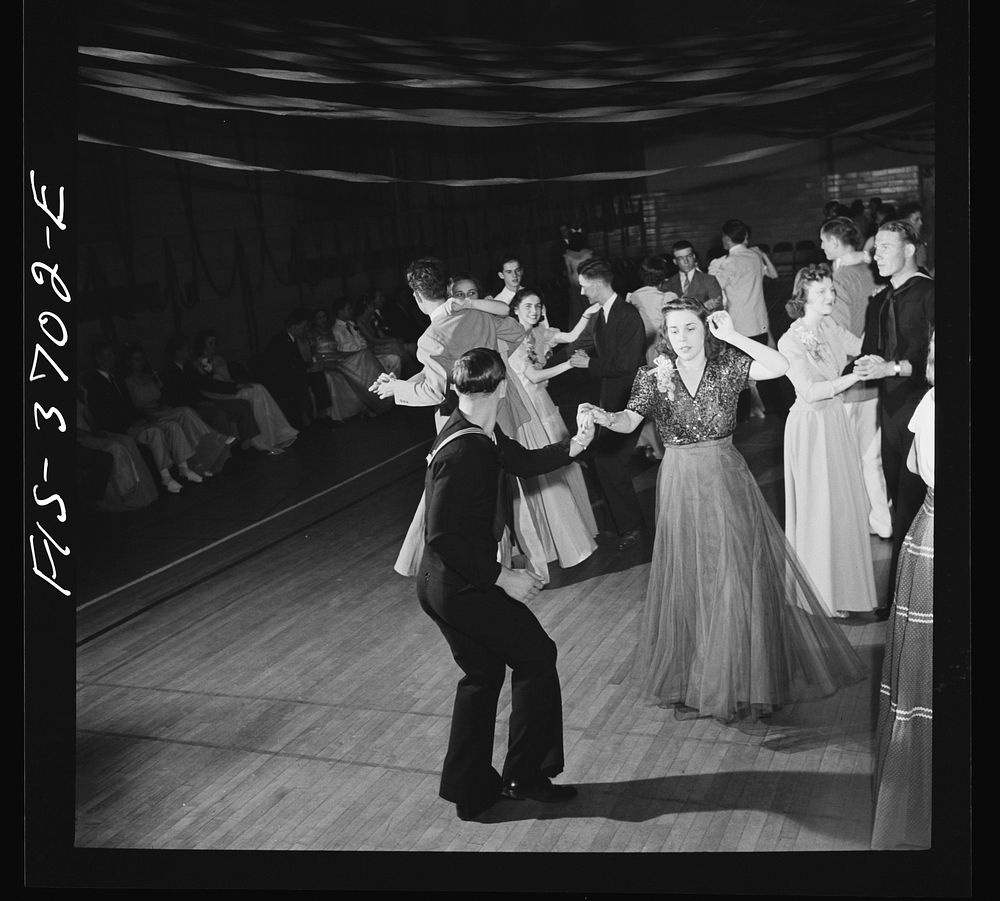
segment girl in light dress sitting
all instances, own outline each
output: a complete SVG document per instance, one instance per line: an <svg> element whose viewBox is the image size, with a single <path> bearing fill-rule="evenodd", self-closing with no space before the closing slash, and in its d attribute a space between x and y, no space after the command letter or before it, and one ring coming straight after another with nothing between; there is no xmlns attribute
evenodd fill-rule
<svg viewBox="0 0 1000 901"><path fill-rule="evenodd" d="M237 382L230 373L227 362L218 352L218 339L214 330L207 330L200 333L195 340L193 365L197 372L219 381L238 384L238 390L233 394L222 394L204 391L206 397L224 399L235 397L250 401L260 433L249 440L253 447L271 455L280 454L294 442L298 435L298 430L291 426L279 406L265 386L256 382Z"/></svg>
<svg viewBox="0 0 1000 901"><path fill-rule="evenodd" d="M177 424L195 452L179 465L181 473L188 481L199 482L221 470L230 455L229 446L236 440L231 436L225 435L208 426L192 408L184 406L170 407L162 401L162 389L158 376L152 371L145 353L140 346L132 346L126 350L126 364L129 372L124 379L132 405L152 422Z"/></svg>

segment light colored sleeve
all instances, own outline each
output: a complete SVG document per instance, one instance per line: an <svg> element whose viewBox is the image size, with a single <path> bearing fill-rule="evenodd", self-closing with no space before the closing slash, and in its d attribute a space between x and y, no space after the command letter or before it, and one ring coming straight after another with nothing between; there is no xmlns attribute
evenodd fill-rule
<svg viewBox="0 0 1000 901"><path fill-rule="evenodd" d="M426 330L417 342L417 358L423 365L423 369L409 379L398 383L394 390L394 400L397 405L408 406L435 406L443 402L446 395L449 369L454 362L445 352L445 348L439 339Z"/></svg>
<svg viewBox="0 0 1000 901"><path fill-rule="evenodd" d="M836 394L833 383L816 370L809 360L807 351L793 331L789 330L779 339L778 350L789 362L789 368L786 374L793 385L797 396L810 403L831 398Z"/></svg>
<svg viewBox="0 0 1000 901"><path fill-rule="evenodd" d="M496 335L498 339L507 343L512 349L522 343L526 336L526 332L524 328L516 318L511 316L501 317L493 316L496 323Z"/></svg>
<svg viewBox="0 0 1000 901"><path fill-rule="evenodd" d="M931 388L920 401L907 427L914 435L907 461L907 468L921 478L930 488L934 487L935 441L934 432L935 407L934 388Z"/></svg>
<svg viewBox="0 0 1000 901"><path fill-rule="evenodd" d="M734 274L732 268L727 265L728 261L728 257L718 257L711 261L708 273L716 278L721 290L725 291L728 286L732 283Z"/></svg>

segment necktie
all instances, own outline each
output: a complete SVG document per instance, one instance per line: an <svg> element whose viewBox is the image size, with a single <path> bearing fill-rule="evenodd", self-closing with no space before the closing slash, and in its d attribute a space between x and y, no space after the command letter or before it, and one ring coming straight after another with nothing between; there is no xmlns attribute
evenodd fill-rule
<svg viewBox="0 0 1000 901"><path fill-rule="evenodd" d="M886 302L884 332L884 341L885 359L890 362L896 360L897 348L896 309L895 294L890 286L888 297Z"/></svg>
<svg viewBox="0 0 1000 901"><path fill-rule="evenodd" d="M682 292L682 296L686 295L687 291L690 281L690 277L688 273L682 273L681 280Z"/></svg>

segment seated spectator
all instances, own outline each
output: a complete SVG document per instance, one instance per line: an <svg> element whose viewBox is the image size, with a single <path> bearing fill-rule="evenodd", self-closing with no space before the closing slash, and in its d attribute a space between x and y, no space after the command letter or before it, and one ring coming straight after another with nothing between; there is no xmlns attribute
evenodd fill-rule
<svg viewBox="0 0 1000 901"><path fill-rule="evenodd" d="M324 307L313 311L312 324L307 334L313 364L322 369L331 400L328 412L331 419L339 424L354 417L372 415L383 408L370 397L369 393L347 374L351 355L340 350L334 337L328 312Z"/></svg>
<svg viewBox="0 0 1000 901"><path fill-rule="evenodd" d="M212 330L205 330L196 337L192 367L199 388L207 398L218 401L234 397L250 404L258 432L249 439L249 445L269 455L279 455L295 441L299 431L291 425L278 404L264 385L256 382L237 382L231 377L226 360L218 353L216 333Z"/></svg>
<svg viewBox="0 0 1000 901"><path fill-rule="evenodd" d="M383 371L389 372L398 377L401 373L401 356L392 352L376 353L368 344L354 320L356 306L350 298L341 298L332 327L333 337L342 353L367 352L364 358L374 357Z"/></svg>
<svg viewBox="0 0 1000 901"><path fill-rule="evenodd" d="M126 389L115 370L118 355L110 341L98 340L94 345L92 353L95 368L85 381L88 405L98 429L102 431L126 435L149 447L162 482L169 493L179 493L182 485L174 479L171 470L175 465L181 477L191 482L202 482L201 477L190 469L188 462L195 451L179 424L169 420L158 421L143 414L133 406Z"/></svg>
<svg viewBox="0 0 1000 901"><path fill-rule="evenodd" d="M93 510L103 498L114 466L114 456L103 450L86 446L77 442L76 453L76 500L82 510Z"/></svg>
<svg viewBox="0 0 1000 901"><path fill-rule="evenodd" d="M335 318L332 324L331 333L339 353L338 368L355 388L370 399L367 409L370 414L385 412L393 407L392 401L378 398L367 389L383 374L389 372L397 377L400 371L400 358L394 354L387 358L388 366L370 349L353 321L353 301L345 297L338 300L335 307Z"/></svg>
<svg viewBox="0 0 1000 901"><path fill-rule="evenodd" d="M135 440L127 434L109 433L100 428L87 405L87 392L82 386L78 386L76 429L77 450L103 454L111 460L109 477L105 478L101 493L96 502L98 509L107 512L119 512L143 508L158 498L158 493L151 474Z"/></svg>
<svg viewBox="0 0 1000 901"><path fill-rule="evenodd" d="M332 424L329 414L331 395L321 366L305 358L300 350L299 341L305 339L312 317L308 309L300 307L288 314L282 331L272 337L265 348L264 363L267 369L267 387L290 422L297 428L306 428L312 425L321 426L325 423Z"/></svg>
<svg viewBox="0 0 1000 901"><path fill-rule="evenodd" d="M394 334L388 324L383 311L388 303L383 292L377 290L369 294L363 295L358 304L358 311L355 321L359 331L376 355L393 354L400 358L400 372L395 374L407 377L420 369L416 356L416 341L406 342Z"/></svg>
<svg viewBox="0 0 1000 901"><path fill-rule="evenodd" d="M145 352L139 346L131 346L126 353L128 369L125 382L132 405L150 420L158 422L173 422L180 426L190 444L195 448L195 452L186 463L192 471L203 477L209 477L220 471L230 456L229 446L235 441L235 437L218 432L207 425L192 408L185 406L172 407L163 402L161 384L149 365Z"/></svg>
<svg viewBox="0 0 1000 901"><path fill-rule="evenodd" d="M228 382L216 382L210 377L206 377L209 387L215 387L216 397L211 398L202 392L200 380L192 365L192 344L185 336L174 336L168 342L166 348L167 363L157 372L164 400L169 406L187 406L195 410L203 420L218 431L238 438L243 448L249 447L252 439L261 432L253 416L252 406L249 401L235 396L236 386Z"/></svg>

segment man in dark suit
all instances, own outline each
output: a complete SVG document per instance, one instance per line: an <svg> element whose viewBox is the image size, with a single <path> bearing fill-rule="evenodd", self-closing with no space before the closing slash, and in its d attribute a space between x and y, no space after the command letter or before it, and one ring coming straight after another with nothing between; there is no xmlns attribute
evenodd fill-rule
<svg viewBox="0 0 1000 901"><path fill-rule="evenodd" d="M589 303L601 303L602 311L594 317L594 347L589 350L578 349L569 360L573 366L587 369L593 379L600 379L599 406L607 410L620 411L626 407L637 371L645 362L646 337L642 318L637 309L618 296L612 287L613 271L606 260L594 256L580 264L578 275L582 293ZM619 537L618 550L624 550L637 544L641 535L642 515L632 483L631 459L641 431L637 429L630 433L620 434L603 429L594 448L594 469L605 497L614 527Z"/></svg>
<svg viewBox="0 0 1000 901"><path fill-rule="evenodd" d="M679 271L659 286L661 291L674 293L679 297L687 297L700 301L710 313L723 308L724 304L722 288L715 277L701 271L698 267L698 261L693 246L689 241L681 240L672 244L672 257Z"/></svg>
<svg viewBox="0 0 1000 901"><path fill-rule="evenodd" d="M564 770L560 685L556 668L557 648L526 604L536 596L542 584L528 571L508 569L497 562L497 549L508 511L507 472L520 477L536 476L566 465L591 442L595 430L586 421L571 441L530 451L506 436L496 423L497 410L506 390L506 368L498 351L476 347L459 356L452 373L458 404L432 446L425 478L426 515L425 548L416 577L420 607L437 623L464 675L457 688L448 746L442 770L440 796L456 804L459 819L472 820L501 798L550 802L567 801L578 793L571 785L554 785L549 779ZM513 670L508 748L501 777L492 765L496 712L508 665Z"/></svg>
<svg viewBox="0 0 1000 901"><path fill-rule="evenodd" d="M889 279L889 284L871 299L867 307L861 355L853 367L865 380L878 380L882 462L888 496L893 505L892 548L889 585L894 587L897 563L905 536L924 498L925 486L921 478L909 470L906 463L913 439L908 423L928 386L925 375L930 333L934 323L934 280L918 268L916 253L920 240L912 223L902 220L881 223L875 237L874 260L880 276Z"/></svg>
<svg viewBox="0 0 1000 901"><path fill-rule="evenodd" d="M166 355L169 361L157 372L162 388L164 401L171 406L187 406L195 409L200 417L219 432L239 438L244 447L261 431L254 418L251 402L234 396L223 399L208 398L202 392L207 391L234 395L241 385L217 380L196 371L191 364L191 345L186 337L177 334L167 342Z"/></svg>
<svg viewBox="0 0 1000 901"><path fill-rule="evenodd" d="M332 401L323 372L312 370L299 348L299 339L305 335L311 320L310 310L298 308L286 316L284 330L271 338L264 351L264 359L268 372L266 385L292 425L299 429L309 427L314 422L314 409L318 412L315 417L316 425L332 426L331 420L322 413L330 407Z"/></svg>

